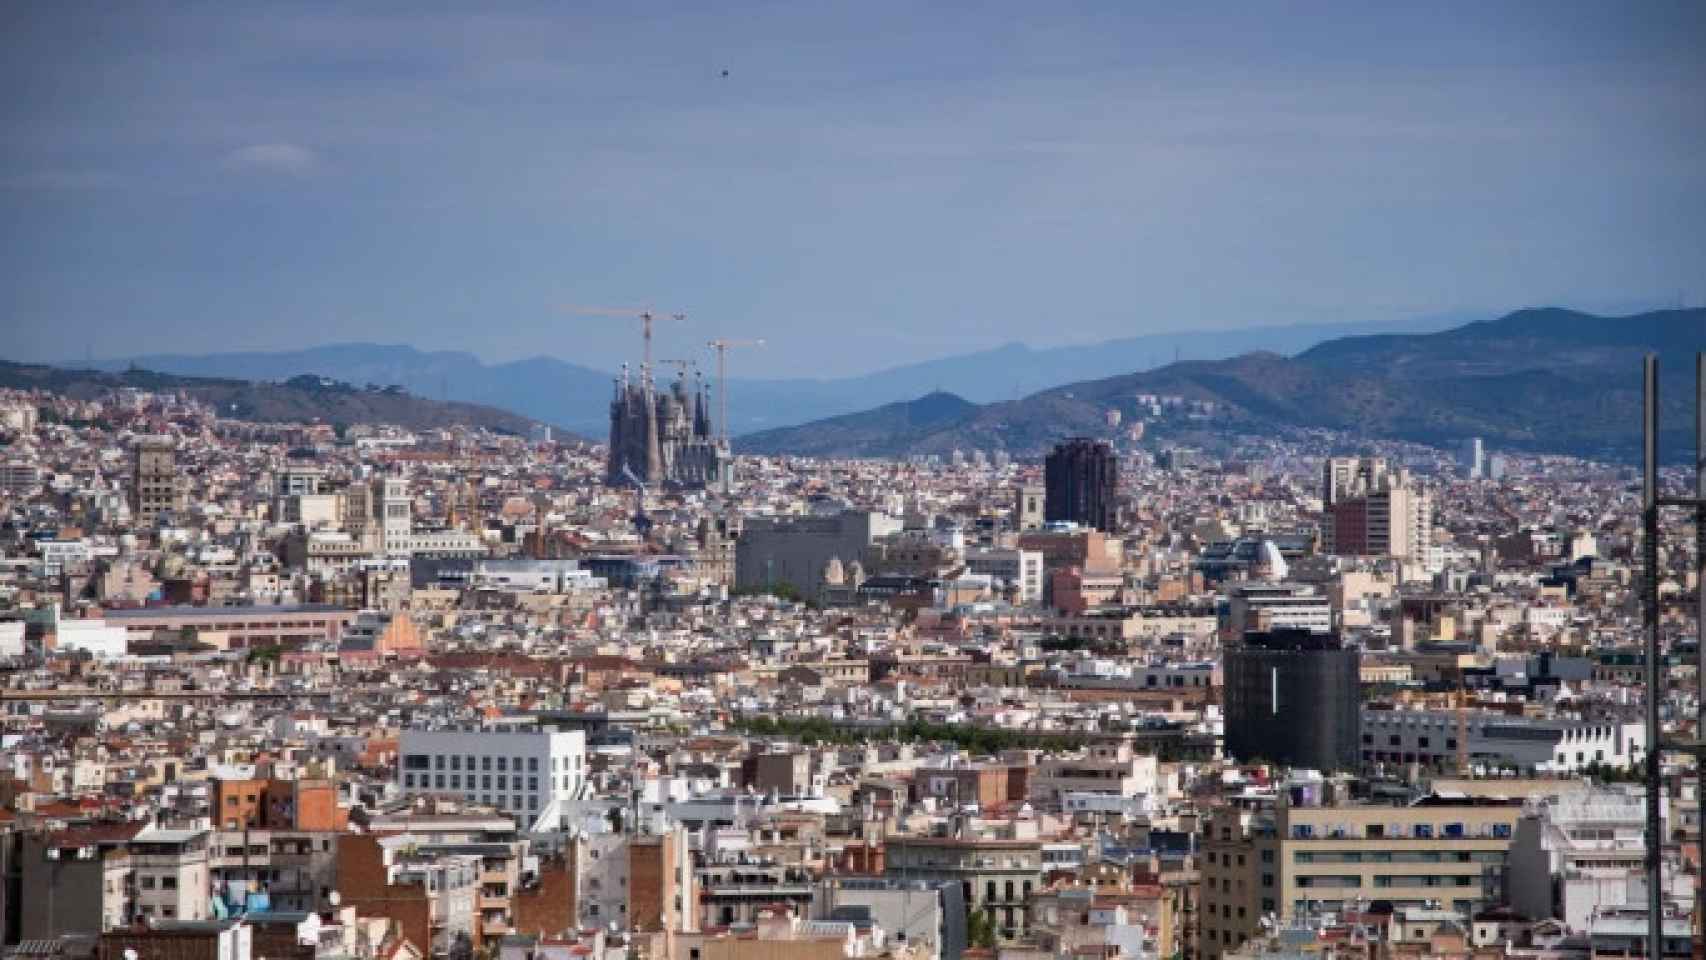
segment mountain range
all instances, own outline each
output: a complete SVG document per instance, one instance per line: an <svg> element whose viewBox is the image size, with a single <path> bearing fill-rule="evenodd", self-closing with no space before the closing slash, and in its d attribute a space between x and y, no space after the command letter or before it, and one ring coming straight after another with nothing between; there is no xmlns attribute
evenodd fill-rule
<svg viewBox="0 0 1706 960"><path fill-rule="evenodd" d="M1292 354L1329 339L1354 333L1425 332L1465 321L1465 315L1444 315L1366 324L1322 324L1149 334L1090 344L1035 348L1018 343L842 378L731 379L729 407L732 432L739 434L851 413L937 391L950 392L977 404L1014 399L1064 382L1149 369L1181 356L1196 360L1222 359L1257 349ZM289 351L143 355L106 361L98 366L114 372L134 368L186 375L278 382L302 374L321 375L356 384L398 385L417 396L460 400L501 408L593 437L605 435L613 373L548 355L489 365L467 351L423 351L410 346L363 343L343 343Z"/></svg>
<svg viewBox="0 0 1706 960"><path fill-rule="evenodd" d="M233 378L198 377L136 369L118 372L65 368L0 360L0 388L47 390L75 398L90 399L115 389L128 387L151 391L181 391L217 408L226 416L260 422L323 422L336 425L393 424L419 430L461 425L481 427L502 433L524 436L536 421L511 412L475 404L445 403L412 395L400 390L355 385L306 374L281 382L257 382Z"/></svg>
<svg viewBox="0 0 1706 960"><path fill-rule="evenodd" d="M1629 460L1639 454L1641 356L1651 350L1661 355L1661 442L1672 457L1692 450L1693 351L1706 349L1706 309L1672 310L1605 318L1556 308L1527 310L1430 333L1350 336L1324 341L1289 357L1273 352L1253 352L1222 360L1173 363L1154 370L1072 382L1010 401L979 405L945 394L739 438L738 446L747 452L848 456L890 456L978 449L1034 454L1067 435L1110 436L1113 410L1122 425L1147 418L1151 437L1174 438L1245 432L1283 433L1313 428L1447 446L1478 435L1494 448ZM1213 414L1155 416L1140 403L1140 395L1172 396L1212 404Z"/></svg>

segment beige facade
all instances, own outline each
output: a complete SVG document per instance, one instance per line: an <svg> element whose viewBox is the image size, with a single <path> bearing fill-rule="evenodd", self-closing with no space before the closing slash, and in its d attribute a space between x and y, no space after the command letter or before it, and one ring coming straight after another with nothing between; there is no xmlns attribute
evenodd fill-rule
<svg viewBox="0 0 1706 960"><path fill-rule="evenodd" d="M987 910L1004 938L1010 939L1024 932L1028 921L1026 903L1042 882L1041 842L1037 840L953 837L892 836L887 839L885 873L891 877L906 880L946 881L960 883L968 909Z"/></svg>
<svg viewBox="0 0 1706 960"><path fill-rule="evenodd" d="M1264 914L1290 918L1307 910L1337 911L1380 900L1402 907L1435 904L1468 916L1493 901L1522 806L1518 802L1485 801L1481 804L1425 804L1413 806L1292 806L1284 803L1265 809L1222 807L1213 814L1204 846L1202 902L1202 953L1213 960L1260 933Z"/></svg>
<svg viewBox="0 0 1706 960"><path fill-rule="evenodd" d="M178 476L174 444L167 438L148 438L138 442L134 451L132 501L133 521L138 528L152 528L163 513L182 513L185 503L185 492Z"/></svg>

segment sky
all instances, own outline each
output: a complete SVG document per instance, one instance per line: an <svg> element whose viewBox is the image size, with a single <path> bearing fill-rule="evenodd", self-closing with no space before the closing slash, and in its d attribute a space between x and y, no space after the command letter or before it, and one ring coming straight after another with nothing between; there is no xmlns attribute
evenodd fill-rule
<svg viewBox="0 0 1706 960"><path fill-rule="evenodd" d="M1040 347L1175 330L1378 320L1444 313L1706 299L1706 6L1698 3L934 3L529 4L134 2L0 3L0 357L54 360L296 347L359 340L471 351L490 362L545 354L608 369L638 354L638 324L570 308L646 308L689 317L658 329L658 356L689 356L713 336L767 339L732 364L739 375L843 375L1020 340Z"/></svg>

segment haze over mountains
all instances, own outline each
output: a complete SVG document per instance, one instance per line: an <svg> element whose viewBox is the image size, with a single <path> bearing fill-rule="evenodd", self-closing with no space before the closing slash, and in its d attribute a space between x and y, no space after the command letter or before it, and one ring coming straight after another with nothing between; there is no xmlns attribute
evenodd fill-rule
<svg viewBox="0 0 1706 960"><path fill-rule="evenodd" d="M142 370L116 372L65 368L0 360L0 387L45 390L77 398L91 399L114 389L128 387L150 391L182 391L217 408L224 416L260 422L326 423L334 425L391 424L421 430L460 425L481 427L502 433L525 436L534 421L511 412L475 404L439 402L392 389L374 389L303 375L281 382L257 382L235 378L198 377Z"/></svg>
<svg viewBox="0 0 1706 960"><path fill-rule="evenodd" d="M1548 307L1465 323L1436 318L1410 322L1411 332L1389 332L1395 324L1355 326L1353 335L1329 336L1341 326L1286 327L1138 337L1094 345L1036 349L1016 344L842 379L731 380L731 416L741 451L826 456L890 456L978 449L1034 454L1066 435L1111 436L1110 412L1126 427L1143 418L1151 438L1169 442L1242 432L1283 432L1315 428L1447 446L1473 435L1506 449L1628 459L1638 447L1639 362L1650 349L1664 356L1664 442L1671 452L1691 449L1692 352L1706 347L1706 309L1664 310L1614 318ZM466 407L465 422L505 415L504 429L521 429L530 418L601 439L611 381L603 372L545 356L489 366L470 354L368 344L341 344L290 352L138 357L120 364L173 374L276 382L310 373L373 388L357 394L380 398L392 383L423 397L479 398L480 406L454 405L408 415L435 423ZM1213 415L1164 415L1140 409L1139 395L1173 396L1213 404ZM369 416L369 405L325 413L274 398L264 406L333 419ZM1176 349L1190 359L1159 363Z"/></svg>
<svg viewBox="0 0 1706 960"><path fill-rule="evenodd" d="M1117 410L1123 425L1141 417L1139 395L1167 395L1214 403L1214 415L1155 419L1150 436L1327 428L1373 437L1452 445L1469 436L1483 436L1493 447L1629 460L1639 446L1640 357L1649 350L1661 353L1662 441L1673 456L1692 449L1689 395L1693 387L1693 351L1706 349L1706 309L1674 310L1611 318L1558 309L1536 309L1433 333L1347 337L1321 343L1292 358L1264 351L1219 361L1181 362L1150 371L1069 383L1010 402L957 408L954 397L930 396L909 422L907 404L746 436L737 446L750 452L850 456L887 456L977 449L1032 453L1067 435L1109 436L1108 413Z"/></svg>
<svg viewBox="0 0 1706 960"><path fill-rule="evenodd" d="M933 391L950 392L978 404L1014 399L1066 382L1154 368L1180 357L1195 360L1221 359L1256 350L1292 354L1331 338L1357 333L1422 332L1450 327L1473 318L1454 314L1366 324L1329 324L1150 334L1100 343L1039 348L1018 344L909 364L854 377L765 379L731 378L729 408L732 430L738 434L856 412L889 402L910 401ZM613 373L549 356L488 365L469 352L423 351L410 346L348 343L285 351L147 355L101 362L101 368L116 371L129 367L194 376L276 380L312 373L356 384L399 385L418 396L465 401L498 407L594 437L604 436ZM682 336L660 337L656 356L704 355L701 337L686 339L695 349L678 351ZM700 366L710 377L715 362L706 356ZM747 361L737 356L731 361L737 368Z"/></svg>

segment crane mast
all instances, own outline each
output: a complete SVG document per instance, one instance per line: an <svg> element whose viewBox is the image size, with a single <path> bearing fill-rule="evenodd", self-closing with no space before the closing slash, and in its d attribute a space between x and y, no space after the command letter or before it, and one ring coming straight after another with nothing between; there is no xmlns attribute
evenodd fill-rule
<svg viewBox="0 0 1706 960"><path fill-rule="evenodd" d="M709 341L708 345L717 351L718 363L718 374L719 428L721 432L721 443L725 450L731 449L727 408L726 366L726 356L728 348L749 346L760 347L764 346L766 341L762 339L739 340L718 338Z"/></svg>

